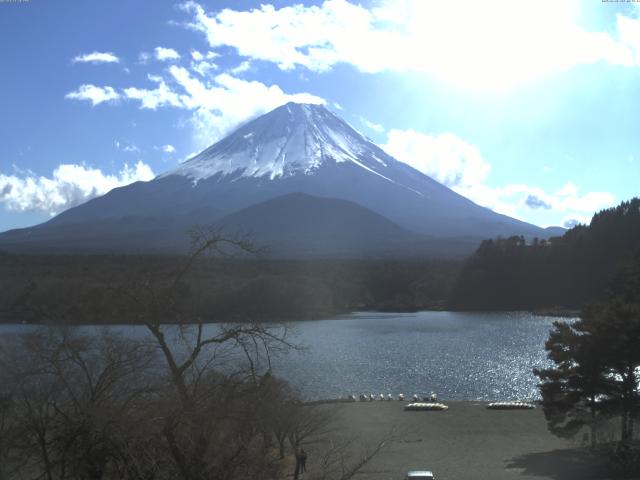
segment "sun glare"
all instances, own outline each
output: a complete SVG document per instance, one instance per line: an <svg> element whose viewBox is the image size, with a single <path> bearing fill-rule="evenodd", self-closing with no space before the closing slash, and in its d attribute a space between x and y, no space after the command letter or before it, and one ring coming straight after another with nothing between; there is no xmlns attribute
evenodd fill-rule
<svg viewBox="0 0 640 480"><path fill-rule="evenodd" d="M510 0L438 2L414 0L392 0L378 10L379 18L397 26L399 31L410 38L415 48L397 55L418 55L422 71L436 75L444 81L464 88L484 91L509 89L550 73L569 67L581 47L583 31L578 27L579 4L575 1L554 2L546 1L514 1Z"/></svg>

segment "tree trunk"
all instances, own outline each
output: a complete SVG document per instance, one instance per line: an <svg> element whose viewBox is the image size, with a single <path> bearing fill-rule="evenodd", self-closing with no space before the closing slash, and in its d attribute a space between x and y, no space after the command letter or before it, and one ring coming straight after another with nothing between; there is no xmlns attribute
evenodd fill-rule
<svg viewBox="0 0 640 480"><path fill-rule="evenodd" d="M621 422L621 442L626 444L630 441L633 432L631 422L632 412L631 412L633 401L635 386L634 365L628 365L626 369L626 374L623 380L623 390Z"/></svg>
<svg viewBox="0 0 640 480"><path fill-rule="evenodd" d="M597 446L597 421L595 405L595 398L592 398L590 408L591 412L590 435L590 444L593 449Z"/></svg>
<svg viewBox="0 0 640 480"><path fill-rule="evenodd" d="M172 429L173 427L167 424L163 429L163 433L169 447L172 457L176 464L182 476L183 480L191 480L192 477L189 465L178 445Z"/></svg>
<svg viewBox="0 0 640 480"><path fill-rule="evenodd" d="M629 440L629 429L628 412L626 406L624 406L621 415L621 443L626 444Z"/></svg>
<svg viewBox="0 0 640 480"><path fill-rule="evenodd" d="M53 480L53 467L49 458L48 450L46 445L46 441L43 435L38 435L38 441L41 451L45 465L45 471L47 480Z"/></svg>

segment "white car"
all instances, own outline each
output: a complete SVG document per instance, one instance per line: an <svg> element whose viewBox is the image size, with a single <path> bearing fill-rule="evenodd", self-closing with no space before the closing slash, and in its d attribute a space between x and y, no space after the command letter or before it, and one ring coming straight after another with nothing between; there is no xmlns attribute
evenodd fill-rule
<svg viewBox="0 0 640 480"><path fill-rule="evenodd" d="M424 471L410 471L407 473L406 480L435 480L435 478L432 472L430 471L422 470Z"/></svg>

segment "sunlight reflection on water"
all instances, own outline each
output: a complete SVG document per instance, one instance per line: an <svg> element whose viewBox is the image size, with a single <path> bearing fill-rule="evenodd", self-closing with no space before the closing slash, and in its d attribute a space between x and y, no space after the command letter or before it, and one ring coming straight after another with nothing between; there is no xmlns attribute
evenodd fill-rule
<svg viewBox="0 0 640 480"><path fill-rule="evenodd" d="M381 313L357 313L334 319L309 322L295 322L294 339L308 347L307 351L294 353L275 362L275 372L290 380L307 399L330 398L362 393L425 394L436 392L442 399L477 400L529 399L538 398L537 380L532 372L533 368L549 365L543 346L555 318L535 316L525 312L489 313L421 312L413 314Z"/></svg>

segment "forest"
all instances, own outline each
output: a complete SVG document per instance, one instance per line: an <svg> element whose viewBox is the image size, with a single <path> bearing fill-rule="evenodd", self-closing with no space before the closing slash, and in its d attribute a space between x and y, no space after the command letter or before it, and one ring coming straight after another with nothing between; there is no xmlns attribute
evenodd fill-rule
<svg viewBox="0 0 640 480"><path fill-rule="evenodd" d="M178 299L185 305L189 305L202 321L247 321L316 319L357 310L404 311L443 309L460 266L456 261L410 260L272 260L246 255L242 258L214 258L194 265L190 276L180 282ZM15 322L69 324L139 323L139 313L122 296L132 283L146 283L160 289L169 288L176 271L184 265L189 256L98 256L26 255L0 254L0 322L9 323Z"/></svg>
<svg viewBox="0 0 640 480"><path fill-rule="evenodd" d="M596 213L589 225L579 225L569 230L563 236L544 240L535 239L529 242L522 237L501 238L483 241L479 248L464 264L452 288L449 303L450 308L458 310L531 310L557 308L562 309L581 309L586 303L605 298L612 283L617 281L618 274L640 250L640 198L635 198L616 207Z"/></svg>

